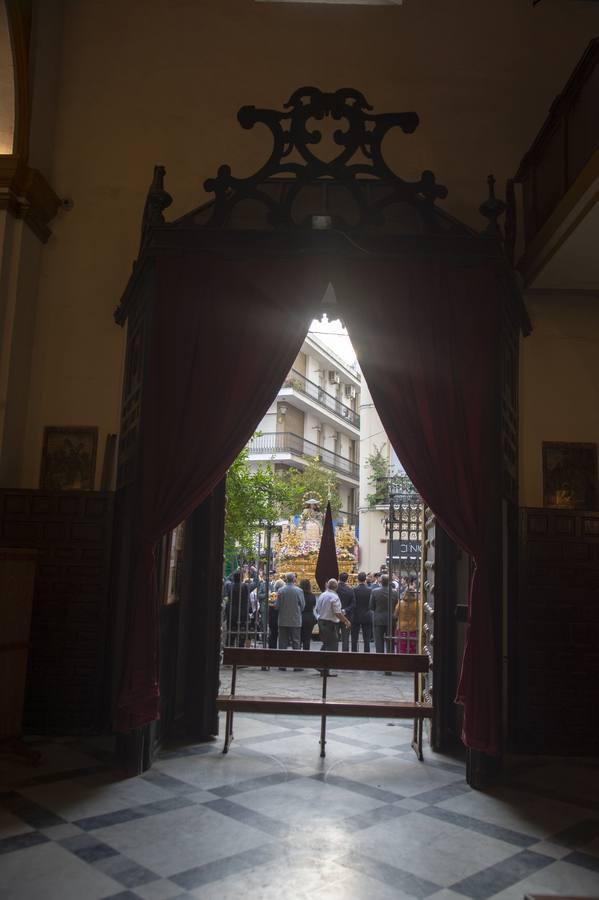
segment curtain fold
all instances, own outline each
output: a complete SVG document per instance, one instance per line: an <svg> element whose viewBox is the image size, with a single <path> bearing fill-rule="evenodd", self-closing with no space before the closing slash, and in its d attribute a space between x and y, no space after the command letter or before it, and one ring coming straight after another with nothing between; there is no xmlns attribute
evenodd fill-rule
<svg viewBox="0 0 599 900"><path fill-rule="evenodd" d="M157 260L156 289L142 403L138 492L138 526L133 537L134 572L125 664L115 728L126 732L158 718L158 603L154 567L154 547L162 535L187 517L217 485L268 409L293 362L328 282L333 281L339 304L383 425L411 480L451 537L475 558L476 570L470 589L468 630L458 697L464 706L464 741L469 747L491 753L500 752L499 636L495 627L500 594L491 542L498 541L499 417L500 276L489 261L467 262L432 256L381 260L372 257L325 263L323 258L226 259L191 253L166 254Z"/></svg>
<svg viewBox="0 0 599 900"><path fill-rule="evenodd" d="M500 447L498 365L501 288L498 274L488 262L466 264L442 258L414 258L410 260L354 260L339 272L334 285L359 362L384 427L411 480L450 536L474 558L476 569L470 589L467 637L457 701L464 705L463 741L468 747L494 754L500 753L500 694L498 670L498 636L494 620L499 603L500 585L492 583L494 572L488 546L499 538L496 531Z"/></svg>
<svg viewBox="0 0 599 900"><path fill-rule="evenodd" d="M313 312L327 284L318 266L295 259L268 259L226 260L220 257L188 253L163 255L157 259L156 292L151 319L147 369L142 398L138 492L138 527L133 537L134 568L128 630L128 652L125 660L115 726L117 731L129 731L159 718L158 603L154 561L155 546L160 537L190 515L220 481L240 450L245 446L275 396L300 349Z"/></svg>

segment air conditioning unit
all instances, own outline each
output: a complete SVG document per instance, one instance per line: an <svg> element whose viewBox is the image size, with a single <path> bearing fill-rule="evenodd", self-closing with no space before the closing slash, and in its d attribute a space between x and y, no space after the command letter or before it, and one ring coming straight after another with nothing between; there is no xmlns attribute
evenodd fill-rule
<svg viewBox="0 0 599 900"><path fill-rule="evenodd" d="M334 384L336 385L340 383L340 377L338 373L337 372L333 370L329 370L328 375L330 384Z"/></svg>
<svg viewBox="0 0 599 900"><path fill-rule="evenodd" d="M351 384L345 384L345 397L349 399L356 399L357 393L355 386Z"/></svg>

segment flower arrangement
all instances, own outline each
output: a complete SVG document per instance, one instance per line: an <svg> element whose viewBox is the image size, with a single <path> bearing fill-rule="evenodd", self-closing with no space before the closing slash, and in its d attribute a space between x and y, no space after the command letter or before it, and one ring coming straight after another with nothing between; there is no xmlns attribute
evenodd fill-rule
<svg viewBox="0 0 599 900"><path fill-rule="evenodd" d="M315 585L314 574L320 547L320 537L316 540L306 538L304 526L300 524L299 526L285 525L279 538L274 541L275 565L277 572L295 570L298 577L309 577ZM336 553L341 567L350 573L350 580L353 584L357 570L357 545L354 527L347 525L337 527L335 538L336 544Z"/></svg>

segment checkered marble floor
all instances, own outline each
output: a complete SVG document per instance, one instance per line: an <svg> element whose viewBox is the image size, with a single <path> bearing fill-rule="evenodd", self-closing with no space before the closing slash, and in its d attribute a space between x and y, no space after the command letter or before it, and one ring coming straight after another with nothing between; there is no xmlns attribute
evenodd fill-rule
<svg viewBox="0 0 599 900"><path fill-rule="evenodd" d="M420 764L410 747L411 726L377 720L329 720L327 758L318 756L318 721L311 719L237 715L233 748L223 757L221 741L169 750L143 777L119 781L97 754L63 741L45 745L46 766L38 770L13 769L19 777L0 792L0 899L5 900L126 900L189 897L224 900L246 896L256 900L397 900L401 898L522 900L525 893L568 894L599 898L599 804L582 805L514 787L502 787L485 794L468 789L461 764L429 752Z"/></svg>

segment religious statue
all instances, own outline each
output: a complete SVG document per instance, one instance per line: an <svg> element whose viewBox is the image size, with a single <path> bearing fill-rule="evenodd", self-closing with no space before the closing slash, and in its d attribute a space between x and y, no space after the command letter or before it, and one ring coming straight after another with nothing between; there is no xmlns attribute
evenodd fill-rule
<svg viewBox="0 0 599 900"><path fill-rule="evenodd" d="M304 579L310 580L313 591L319 591L315 576L315 572L323 530L323 515L321 511L322 499L315 494L305 494L303 500L304 506L297 524L290 523L283 526L280 536L274 541L275 567L277 575L281 576L290 571L295 572L298 582ZM357 544L354 526L340 525L336 529L335 540L340 571L347 571L350 575L350 583L355 583L357 579Z"/></svg>
<svg viewBox="0 0 599 900"><path fill-rule="evenodd" d="M320 540L322 535L323 517L320 508L320 499L313 497L307 497L304 494L304 508L300 517L304 539L308 541L317 541L320 545Z"/></svg>

